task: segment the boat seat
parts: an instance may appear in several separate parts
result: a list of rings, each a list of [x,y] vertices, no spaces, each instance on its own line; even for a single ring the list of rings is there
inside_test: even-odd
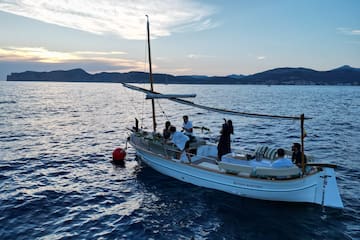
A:
[[[264,157],[270,160],[275,160],[277,156],[277,149],[275,148],[267,148],[264,154]]]
[[[201,157],[208,157],[212,156],[213,157],[217,157],[217,150],[216,146],[208,145],[203,145],[199,147],[198,147],[197,151],[197,155]]]
[[[267,146],[261,145],[257,145],[256,149],[255,150],[254,155],[255,157],[258,153],[261,157],[263,157],[265,153],[268,148]]]
[[[219,162],[219,167],[225,170],[225,172],[233,174],[244,175],[249,176],[253,174],[253,167],[251,166],[247,166],[243,165],[235,164],[224,162]]]
[[[218,172],[219,168],[218,165],[212,163],[206,162],[202,162],[198,164],[199,166],[213,170],[217,170]]]
[[[274,168],[260,167],[256,167],[255,171],[255,175],[258,177],[268,178],[269,177],[273,177],[277,178],[282,179],[290,178],[299,177],[301,173],[301,169],[296,166],[289,168]]]

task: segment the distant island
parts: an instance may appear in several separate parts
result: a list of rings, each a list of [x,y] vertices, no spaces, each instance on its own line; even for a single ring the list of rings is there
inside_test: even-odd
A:
[[[278,68],[250,75],[239,75],[217,76],[200,76],[196,75],[178,76],[167,74],[153,74],[154,83],[167,84],[253,84],[276,85],[345,85],[358,86],[360,83],[360,68],[354,68],[346,65],[335,69],[327,71],[320,71],[304,68]],[[41,72],[29,71],[18,73],[12,73],[7,76],[7,81],[45,81],[68,82],[98,82],[127,83],[147,83],[149,78],[148,73],[142,72],[129,72],[125,73],[109,72],[90,74],[81,69],[74,69],[70,70],[61,70],[46,72]]]

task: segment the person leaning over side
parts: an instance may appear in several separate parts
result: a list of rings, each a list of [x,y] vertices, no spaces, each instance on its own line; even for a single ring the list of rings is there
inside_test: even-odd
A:
[[[278,159],[273,162],[272,165],[273,168],[289,168],[295,166],[290,159],[286,158],[285,155],[285,150],[281,148],[280,147],[277,151]]]

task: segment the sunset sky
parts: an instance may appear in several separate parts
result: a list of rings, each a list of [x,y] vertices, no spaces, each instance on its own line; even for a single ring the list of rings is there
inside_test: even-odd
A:
[[[328,70],[344,65],[360,68],[360,0],[354,0],[206,0],[67,0],[0,0],[0,80],[5,80],[7,74],[29,70],[37,71],[66,70],[76,68],[81,68],[91,73],[107,71],[112,72],[147,71],[146,54],[146,13],[150,18],[153,72],[180,75],[208,75],[251,74],[279,67],[304,67],[319,70]]]

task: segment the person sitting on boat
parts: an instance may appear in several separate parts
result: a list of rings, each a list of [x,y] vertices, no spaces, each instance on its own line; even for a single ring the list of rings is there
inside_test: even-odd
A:
[[[163,138],[166,140],[170,138],[171,134],[170,129],[171,123],[170,121],[166,121],[165,124],[165,128],[163,130]]]
[[[189,117],[186,115],[184,115],[183,118],[183,123],[182,130],[185,134],[189,136],[193,136],[193,126],[191,121],[189,121]]]
[[[290,159],[286,158],[285,155],[285,150],[281,148],[280,147],[277,151],[278,159],[273,162],[272,165],[273,168],[289,168],[295,166]]]
[[[297,143],[293,143],[292,150],[293,154],[292,152],[292,162],[297,165],[300,166],[302,165],[302,159],[301,144]],[[308,162],[307,161],[305,154],[304,157],[304,163]]]
[[[219,141],[217,148],[218,152],[218,160],[221,161],[221,157],[226,154],[231,152],[231,134],[235,133],[234,132],[232,122],[233,121],[229,120],[224,119],[225,121],[225,122],[222,126],[222,128],[220,132],[221,133]]]
[[[176,131],[176,127],[175,126],[171,126],[170,129],[171,135],[170,139],[172,143],[174,143],[179,150],[179,152],[177,152],[177,158],[183,161],[185,160],[186,162],[186,159],[182,159],[184,155],[185,154],[188,161],[191,162],[191,160],[187,153],[189,149],[189,143],[190,138],[183,133],[178,131]]]

